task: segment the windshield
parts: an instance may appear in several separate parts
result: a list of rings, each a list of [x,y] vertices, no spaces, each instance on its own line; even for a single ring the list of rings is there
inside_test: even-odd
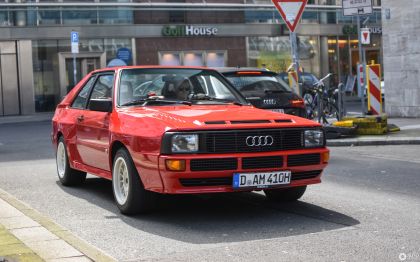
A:
[[[190,69],[171,69],[158,68],[154,69],[124,69],[121,74],[120,85],[118,97],[118,105],[133,105],[142,101],[153,101],[157,104],[161,103],[166,105],[169,102],[176,102],[187,101],[198,104],[222,104],[231,102],[245,104],[246,102],[219,74],[210,70]]]
[[[258,96],[259,97],[264,96],[268,92],[293,92],[289,87],[283,80],[276,76],[268,75],[228,75],[227,77],[229,81],[233,84],[235,88],[239,91],[246,97]]]

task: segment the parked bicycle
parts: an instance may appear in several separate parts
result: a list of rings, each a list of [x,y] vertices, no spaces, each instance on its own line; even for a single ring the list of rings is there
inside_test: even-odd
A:
[[[331,88],[327,89],[324,82],[333,75],[330,73],[321,79],[310,88],[306,88],[305,93],[303,97],[305,102],[308,118],[318,121],[319,123],[323,123],[327,124],[333,121],[339,120],[340,117],[337,103],[338,99],[338,94],[339,92],[337,88]]]

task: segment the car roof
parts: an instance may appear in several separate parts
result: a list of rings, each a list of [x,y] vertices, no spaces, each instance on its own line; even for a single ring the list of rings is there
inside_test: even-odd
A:
[[[189,69],[208,70],[215,71],[215,69],[206,67],[202,67],[184,66],[169,66],[151,65],[148,65],[144,66],[120,66],[104,68],[93,71],[92,73],[97,73],[113,71],[117,71],[123,69]]]

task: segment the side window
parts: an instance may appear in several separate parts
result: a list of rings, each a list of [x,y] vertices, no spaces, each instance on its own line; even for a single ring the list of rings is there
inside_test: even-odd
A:
[[[109,98],[113,97],[112,96],[112,90],[114,79],[114,75],[108,74],[110,75],[103,75],[99,76],[93,88],[92,94],[90,99]]]
[[[81,109],[85,109],[86,105],[89,95],[90,91],[96,77],[94,76],[92,76],[87,82],[79,93],[75,100],[73,102],[71,106],[73,108]]]

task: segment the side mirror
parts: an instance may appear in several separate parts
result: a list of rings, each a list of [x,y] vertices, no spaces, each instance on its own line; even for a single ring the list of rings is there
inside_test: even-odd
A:
[[[99,99],[91,99],[89,102],[89,110],[93,111],[106,112],[112,112],[112,99],[110,98],[101,98]]]
[[[260,107],[262,105],[263,101],[261,97],[247,97],[246,100],[254,106],[256,107]]]

